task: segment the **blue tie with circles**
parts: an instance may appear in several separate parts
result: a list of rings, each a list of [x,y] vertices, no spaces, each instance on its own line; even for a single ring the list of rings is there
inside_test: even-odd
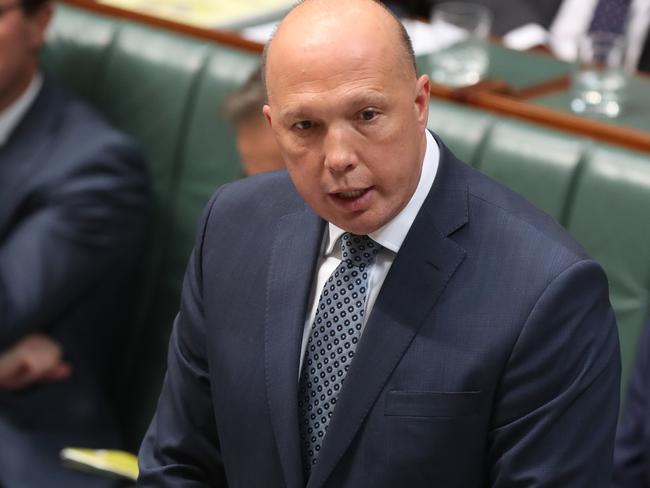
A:
[[[344,233],[341,238],[342,261],[326,282],[322,290],[308,340],[299,383],[299,395],[298,402],[300,417],[300,431],[304,472],[308,478],[317,459],[344,380],[353,358],[361,333],[368,291],[368,279],[369,267],[373,262],[381,246],[368,237]]]

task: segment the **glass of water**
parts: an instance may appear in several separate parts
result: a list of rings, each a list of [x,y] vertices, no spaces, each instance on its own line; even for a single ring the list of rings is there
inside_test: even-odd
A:
[[[450,86],[457,87],[475,84],[483,78],[489,66],[489,58],[486,46],[486,42],[489,35],[492,21],[491,11],[487,7],[475,3],[461,2],[447,2],[436,5],[433,9],[431,19],[433,29],[442,48],[431,55],[431,77],[436,82]]]
[[[618,116],[623,108],[625,100],[626,74],[625,68],[626,41],[624,35],[608,32],[594,32],[583,35],[578,42],[577,58],[572,75],[572,90],[571,109],[576,113],[601,117],[613,118]]]

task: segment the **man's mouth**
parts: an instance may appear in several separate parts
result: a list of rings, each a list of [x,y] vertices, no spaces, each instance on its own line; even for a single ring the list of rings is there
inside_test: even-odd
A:
[[[336,193],[337,196],[344,199],[352,199],[360,197],[367,190],[354,190],[352,191],[348,191],[340,192]]]
[[[360,189],[346,189],[342,191],[334,191],[329,194],[332,203],[345,212],[354,211],[359,211],[365,209],[371,203],[374,186]]]

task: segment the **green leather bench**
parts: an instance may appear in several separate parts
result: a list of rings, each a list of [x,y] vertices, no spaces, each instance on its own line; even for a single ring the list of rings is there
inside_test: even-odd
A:
[[[196,223],[204,204],[217,186],[240,176],[232,130],[218,111],[224,97],[242,82],[260,61],[257,56],[234,48],[187,37],[167,31],[59,4],[43,55],[45,71],[60,79],[72,91],[89,100],[116,125],[140,141],[149,159],[154,195],[147,256],[142,265],[137,307],[125,320],[131,332],[121,356],[117,358],[116,385],[112,385],[130,448],[135,451],[152,414],[164,371],[168,335],[177,307],[185,264],[192,247]],[[612,301],[619,320],[625,379],[635,351],[635,343],[650,306],[650,222],[645,213],[650,207],[650,154],[638,154],[515,120],[437,100],[431,103],[430,125],[461,158],[519,192],[559,220],[604,265],[610,280]]]

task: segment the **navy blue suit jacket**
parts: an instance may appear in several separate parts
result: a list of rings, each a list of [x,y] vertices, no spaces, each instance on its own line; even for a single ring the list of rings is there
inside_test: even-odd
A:
[[[515,194],[461,163],[443,145],[437,177],[382,286],[342,389],[319,459],[306,486],[339,488],[382,487],[601,487],[609,483],[614,434],[618,411],[619,354],[615,320],[608,299],[607,282],[602,270],[555,222]],[[141,487],[305,487],[300,462],[297,399],[300,347],[315,265],[326,224],[300,199],[285,171],[246,180],[221,188],[210,201],[186,275],[180,311],[171,336],[166,377],[156,413],[140,451]]]
[[[125,323],[125,291],[129,289],[128,273],[140,251],[147,206],[147,179],[143,159],[132,143],[109,126],[85,105],[67,96],[47,79],[33,104],[0,151],[0,351],[4,350],[29,333],[38,332],[48,334],[62,344],[65,358],[72,366],[72,375],[63,382],[41,384],[16,392],[0,391],[0,432],[2,444],[22,447],[0,449],[0,486],[58,486],[58,449],[64,445],[107,447],[120,445],[117,429],[103,389],[119,328]],[[62,482],[61,486],[92,486],[87,483]],[[42,454],[42,463],[35,459]]]

